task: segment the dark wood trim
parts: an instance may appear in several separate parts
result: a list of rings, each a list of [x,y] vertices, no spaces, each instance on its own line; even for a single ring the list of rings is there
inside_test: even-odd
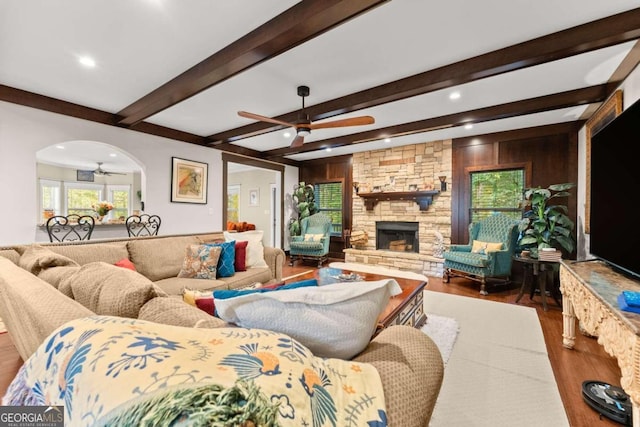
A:
[[[234,76],[256,65],[273,58],[383,3],[389,0],[324,0],[320,2],[313,0],[304,0],[242,37],[123,109],[117,114],[122,117],[119,123],[125,125],[135,124],[202,91]]]
[[[293,149],[288,147],[266,151],[262,153],[265,158],[276,161],[282,156],[304,152],[321,150],[330,147],[336,147],[367,142],[383,138],[425,132],[437,129],[463,125],[469,123],[477,123],[535,113],[550,110],[600,102],[607,98],[607,85],[603,84],[580,89],[498,105],[397,125],[323,140],[306,143],[301,147]]]
[[[486,144],[493,144],[502,140],[512,140],[525,139],[553,135],[577,133],[584,123],[584,121],[579,121],[575,122],[567,122],[543,126],[538,126],[507,131],[491,133],[475,136],[461,138],[457,138],[453,140],[455,147],[462,147],[471,145]]]
[[[427,93],[548,62],[633,40],[640,38],[640,8],[632,10],[594,21],[471,58],[355,93],[304,108],[314,121]],[[283,126],[260,122],[208,136],[212,144],[233,141],[281,129]],[[286,122],[296,122],[298,110],[275,117]]]

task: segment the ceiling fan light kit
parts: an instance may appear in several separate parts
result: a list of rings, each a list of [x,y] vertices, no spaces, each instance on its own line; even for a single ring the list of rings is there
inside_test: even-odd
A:
[[[362,116],[319,123],[312,123],[309,116],[305,111],[305,105],[304,98],[310,95],[310,88],[307,86],[298,86],[297,93],[302,99],[302,105],[297,123],[291,123],[280,120],[244,111],[238,111],[238,115],[242,117],[289,127],[296,128],[296,136],[289,147],[296,148],[303,145],[305,137],[310,135],[311,131],[316,129],[331,128],[366,125],[375,123],[374,117],[368,116]]]

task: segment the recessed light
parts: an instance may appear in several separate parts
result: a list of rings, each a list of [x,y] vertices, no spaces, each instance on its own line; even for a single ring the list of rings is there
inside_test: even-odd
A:
[[[86,56],[83,56],[79,58],[79,62],[84,66],[88,68],[94,68],[96,65],[96,63],[94,59],[90,57]]]
[[[56,148],[59,149],[64,149],[66,148],[62,145],[56,145]]]
[[[389,138],[385,138],[384,141],[386,143],[390,143],[391,141],[391,139]]]
[[[473,124],[467,124],[463,127],[468,130],[473,128]]]
[[[116,153],[112,153],[108,155],[111,157],[117,157],[117,154]]]
[[[326,152],[331,152],[332,150],[332,148],[331,147],[327,147],[326,150]]]
[[[454,92],[452,92],[449,96],[450,99],[453,100],[459,99],[461,96],[460,92],[456,91]]]
[[[291,133],[289,132],[284,132],[283,135],[284,138],[289,138],[291,135]]]

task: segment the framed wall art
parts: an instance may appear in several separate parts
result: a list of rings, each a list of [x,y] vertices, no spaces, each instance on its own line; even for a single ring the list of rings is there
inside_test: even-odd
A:
[[[208,164],[174,157],[172,157],[171,202],[185,203],[207,204]]]
[[[94,172],[91,170],[77,170],[77,175],[76,179],[77,181],[88,182],[94,182]]]
[[[259,189],[252,189],[250,190],[249,191],[249,206],[259,206]]]
[[[616,90],[612,96],[606,100],[594,114],[589,118],[585,124],[586,132],[586,145],[585,149],[586,155],[585,204],[585,233],[590,234],[591,179],[591,137],[608,124],[623,111],[622,90]]]

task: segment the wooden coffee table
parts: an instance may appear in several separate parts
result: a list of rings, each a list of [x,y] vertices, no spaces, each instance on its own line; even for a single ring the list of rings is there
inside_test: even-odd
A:
[[[375,334],[377,335],[381,330],[393,325],[406,325],[418,328],[425,323],[427,318],[423,309],[423,291],[427,284],[427,281],[408,279],[371,273],[357,272],[352,272],[362,277],[361,281],[374,281],[392,278],[396,280],[403,292],[392,297],[384,310],[378,318],[378,327]],[[341,282],[336,277],[341,274],[349,274],[353,271],[324,267],[290,279],[284,282],[289,283],[296,282],[302,280],[315,278],[321,286]]]

